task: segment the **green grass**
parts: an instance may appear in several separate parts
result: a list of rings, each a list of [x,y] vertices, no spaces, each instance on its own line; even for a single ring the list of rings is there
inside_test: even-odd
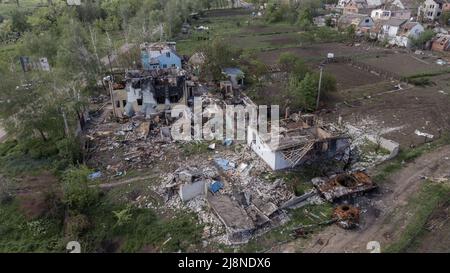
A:
[[[2,15],[8,17],[10,16],[11,12],[17,9],[19,9],[23,11],[30,11],[35,8],[41,3],[45,3],[47,1],[35,0],[21,0],[19,1],[20,5],[20,7],[18,7],[15,0],[10,0],[7,4],[7,0],[4,0],[0,5],[0,15]]]
[[[91,209],[88,215],[93,222],[91,227],[87,232],[76,239],[80,240],[84,246],[86,252],[108,251],[129,252],[141,252],[146,248],[152,251],[173,252],[180,250],[183,251],[188,251],[192,245],[196,245],[200,243],[202,227],[197,224],[195,215],[191,213],[180,212],[169,217],[162,217],[154,211],[150,209],[144,209],[132,208],[130,221],[119,227],[112,211],[119,211],[125,206],[104,201],[96,207]],[[115,241],[121,243],[112,249],[106,246]],[[163,247],[163,243],[170,238],[170,239]]]
[[[442,137],[430,143],[424,144],[420,146],[415,148],[411,148],[401,149],[399,153],[395,158],[384,163],[378,166],[373,177],[374,181],[379,184],[383,183],[390,175],[402,168],[404,164],[412,161],[422,155],[444,145],[450,144],[450,135],[442,135]]]
[[[388,246],[383,252],[392,252],[396,253],[405,251],[424,230],[424,227],[429,217],[435,208],[439,206],[440,203],[448,201],[450,197],[450,186],[445,184],[436,184],[427,180],[420,190],[408,203],[407,210],[413,213],[412,219],[409,222],[405,230],[397,241]]]
[[[126,223],[118,227],[113,211],[124,210],[124,205],[110,202],[105,198],[94,207],[90,208],[87,214],[88,226],[77,234],[69,236],[63,232],[63,220],[56,217],[52,218],[42,218],[31,220],[25,218],[18,208],[18,201],[14,199],[11,203],[0,205],[0,252],[64,252],[66,242],[71,241],[79,241],[83,252],[107,252],[111,251],[126,252],[139,252],[145,250],[162,252],[189,251],[195,251],[200,243],[202,226],[197,224],[195,214],[187,212],[180,212],[167,217],[160,216],[153,209],[144,209],[132,208],[131,213],[131,219]],[[171,238],[167,243],[163,245],[167,238]],[[115,242],[119,242],[116,246],[111,246]]]
[[[296,209],[291,212],[291,220],[285,224],[249,241],[249,243],[242,247],[239,251],[246,252],[265,252],[278,243],[289,241],[294,238],[290,235],[294,228],[301,226],[315,225],[332,219],[333,205],[329,203],[325,203],[320,205],[308,205],[304,207]],[[320,219],[315,219],[311,214],[318,216]],[[322,228],[318,225],[314,230],[315,231]]]
[[[209,151],[208,148],[209,144],[206,142],[189,142],[191,143],[182,144],[180,147],[184,156],[188,156],[206,153]]]
[[[0,252],[61,252],[65,250],[61,239],[62,235],[61,223],[58,220],[46,218],[38,219],[31,221],[27,220],[18,210],[18,203],[15,201],[11,203],[0,205]]]
[[[386,149],[385,149],[376,143],[373,142],[366,139],[365,139],[364,143],[360,146],[360,149],[363,154],[373,154],[384,155],[388,155],[391,153]]]

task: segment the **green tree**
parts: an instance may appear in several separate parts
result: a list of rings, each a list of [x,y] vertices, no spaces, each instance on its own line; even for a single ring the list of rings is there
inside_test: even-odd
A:
[[[99,195],[98,189],[94,187],[90,187],[89,182],[88,176],[91,172],[91,170],[83,165],[78,167],[72,167],[65,171],[63,175],[62,181],[63,195],[63,202],[69,209],[77,211],[82,212],[86,211],[89,207],[93,205],[98,201]]]
[[[424,44],[432,39],[435,35],[434,31],[430,30],[426,30],[423,32],[416,38],[411,39],[412,45],[419,48],[422,48]]]
[[[17,33],[22,33],[30,29],[30,26],[28,22],[27,21],[27,14],[17,9],[18,10],[14,10],[11,15],[12,25],[12,31],[19,32]]]
[[[313,23],[313,19],[312,10],[309,8],[303,8],[299,10],[298,22],[299,26],[303,29],[306,29],[310,27]]]
[[[290,106],[295,109],[301,109],[305,111],[311,111],[315,110],[319,81],[319,77],[318,73],[312,73],[308,72],[303,79],[300,80],[292,74],[289,78],[287,89],[288,89],[288,94],[290,101]],[[322,99],[328,92],[336,91],[336,82],[335,78],[331,75],[324,73],[322,78],[321,89],[321,95]]]
[[[280,53],[279,61],[278,59],[279,64],[285,67],[286,71],[298,78],[299,80],[303,79],[307,72],[308,72],[308,68],[304,61],[294,54],[289,52],[285,52],[281,54]]]
[[[205,56],[205,61],[201,69],[201,76],[206,79],[210,79],[216,81],[223,79],[222,70],[228,66],[232,66],[236,64],[235,59],[239,56],[239,52],[231,47],[221,39],[217,38],[210,43],[204,45],[200,47],[199,51],[203,52]]]
[[[442,12],[442,13],[440,17],[440,21],[442,25],[446,25],[449,26],[450,24],[450,11],[446,11]]]

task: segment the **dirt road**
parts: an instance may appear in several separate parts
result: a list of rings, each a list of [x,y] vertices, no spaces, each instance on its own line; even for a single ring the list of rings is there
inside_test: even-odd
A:
[[[376,241],[380,242],[382,248],[399,237],[399,236],[405,228],[411,215],[404,210],[405,206],[410,198],[419,188],[422,183],[429,183],[423,176],[437,178],[448,174],[450,167],[450,146],[444,146],[418,158],[414,162],[410,163],[398,172],[392,175],[383,185],[380,190],[380,194],[367,200],[371,207],[364,211],[362,215],[363,220],[360,229],[351,231],[341,229],[335,225],[327,227],[322,231],[314,235],[312,239],[307,240],[301,239],[288,243],[279,249],[280,252],[292,252],[296,251],[309,252],[369,252],[366,248],[368,242],[372,241]]]

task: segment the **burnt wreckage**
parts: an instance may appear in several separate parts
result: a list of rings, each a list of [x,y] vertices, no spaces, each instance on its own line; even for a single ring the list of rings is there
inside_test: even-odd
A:
[[[119,118],[127,117],[131,117],[137,114],[150,118],[154,115],[172,109],[174,105],[181,104],[186,105],[189,97],[193,97],[193,89],[196,85],[189,81],[182,71],[174,69],[166,69],[168,70],[148,71],[127,71],[123,80],[117,79],[110,87],[114,110],[114,115]]]

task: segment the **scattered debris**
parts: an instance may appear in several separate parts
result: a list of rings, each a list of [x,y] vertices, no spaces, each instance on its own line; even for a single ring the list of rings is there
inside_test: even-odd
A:
[[[419,136],[422,136],[429,139],[433,139],[434,137],[434,135],[422,132],[416,129],[414,133]]]
[[[215,150],[216,144],[217,143],[213,143],[211,144],[207,147],[211,150]]]
[[[350,229],[354,228],[358,226],[359,222],[360,209],[350,205],[340,205],[335,208],[333,214],[333,218],[337,219],[336,220],[337,225],[345,229]]]
[[[91,174],[88,175],[88,179],[93,180],[98,179],[102,177],[102,172],[98,171],[96,172],[95,172]]]

